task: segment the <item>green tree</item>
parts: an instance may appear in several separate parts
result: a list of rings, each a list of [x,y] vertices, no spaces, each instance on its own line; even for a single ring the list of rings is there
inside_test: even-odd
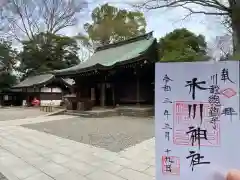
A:
[[[11,43],[3,40],[3,41],[0,42],[0,91],[4,89],[8,89],[9,88],[16,83],[16,76],[13,74],[14,66],[16,62],[17,52],[11,48]]]
[[[10,88],[14,85],[15,85],[17,81],[17,77],[11,72],[3,72],[0,76],[0,91],[9,89]]]
[[[88,47],[92,48],[95,46],[100,46],[105,45],[134,37],[145,33],[146,23],[145,17],[142,12],[136,11],[128,11],[116,8],[116,7],[108,5],[109,4],[105,4],[101,6],[94,9],[91,16],[93,23],[88,23],[84,24],[84,28],[87,35],[78,35],[79,39]]]
[[[229,0],[225,1],[221,0],[152,0],[150,1],[145,1],[141,4],[136,5],[139,7],[144,8],[145,8],[149,10],[151,9],[155,10],[161,8],[179,8],[177,7],[183,8],[189,11],[188,15],[195,14],[202,14],[207,15],[222,16],[226,18],[228,23],[231,27],[232,29],[234,53],[240,55],[240,1],[238,0]],[[190,6],[192,5],[196,5],[201,7],[203,8],[194,8],[197,6]]]
[[[23,50],[20,54],[20,64],[19,71],[25,75],[23,76],[33,75],[44,72],[54,70],[66,68],[73,66],[79,63],[80,61],[78,57],[78,52],[79,48],[77,43],[75,39],[68,37],[64,36],[60,36],[48,33],[40,33],[34,37],[34,40],[24,41],[23,44]]]
[[[205,40],[204,36],[200,35],[198,36],[188,30],[184,28],[180,29],[177,29],[172,32],[169,33],[164,37],[159,40],[159,53],[160,61],[195,61],[206,60],[209,58],[206,56],[207,52],[207,44]]]

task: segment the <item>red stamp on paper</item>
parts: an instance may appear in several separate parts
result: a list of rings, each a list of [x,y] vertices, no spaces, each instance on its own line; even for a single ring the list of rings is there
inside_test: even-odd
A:
[[[180,175],[180,157],[172,156],[162,156],[162,174],[165,175]]]
[[[235,90],[231,88],[227,88],[222,90],[219,92],[226,97],[229,98],[230,98],[236,95],[237,94]]]
[[[220,144],[220,126],[218,121],[215,123],[216,127],[214,130],[211,122],[210,124],[211,118],[209,115],[210,104],[205,102],[180,101],[176,101],[175,103],[174,101],[174,115],[173,120],[174,118],[173,127],[173,143],[177,145],[185,145],[190,146],[192,145],[191,136],[191,135],[186,133],[189,131],[189,126],[199,126],[201,123],[201,128],[205,129],[207,133],[207,139],[201,139],[200,146],[219,146]],[[195,146],[199,145],[195,141],[194,146]]]

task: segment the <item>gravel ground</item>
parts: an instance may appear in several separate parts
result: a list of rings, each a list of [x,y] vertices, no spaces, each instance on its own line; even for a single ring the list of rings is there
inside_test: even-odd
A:
[[[120,117],[96,118],[86,118],[78,117],[65,120],[53,121],[35,124],[24,125],[22,126],[28,128],[46,132],[52,134],[65,138],[87,144],[90,144],[94,146],[104,148],[114,152],[118,152],[123,150],[128,147],[132,146],[150,138],[154,137],[154,120],[151,118],[142,118],[126,117],[118,116]]]
[[[12,120],[17,119],[21,119],[35,117],[46,114],[46,112],[41,112],[39,108],[33,108],[17,107],[8,107],[6,108],[0,108],[0,121]]]
[[[8,180],[4,175],[0,172],[0,180]]]

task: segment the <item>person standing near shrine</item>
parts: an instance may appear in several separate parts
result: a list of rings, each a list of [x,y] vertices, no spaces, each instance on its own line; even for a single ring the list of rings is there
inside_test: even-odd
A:
[[[39,106],[40,105],[40,101],[35,97],[34,98],[32,101],[32,105],[35,106]]]

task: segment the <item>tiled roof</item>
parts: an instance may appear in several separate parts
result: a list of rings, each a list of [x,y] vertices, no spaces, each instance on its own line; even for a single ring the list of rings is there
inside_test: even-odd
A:
[[[50,81],[54,79],[55,78],[53,74],[44,74],[40,75],[29,77],[24,80],[18,84],[12,87],[13,88],[19,88],[28,87],[40,85]]]
[[[146,52],[152,45],[156,39],[152,36],[152,32],[150,32],[150,33],[127,40],[97,48],[95,52],[88,60],[77,65],[66,69],[58,70],[54,71],[53,73],[57,75],[62,75],[70,73],[74,73],[92,70],[92,68],[109,68],[129,60],[131,60],[140,56]]]

